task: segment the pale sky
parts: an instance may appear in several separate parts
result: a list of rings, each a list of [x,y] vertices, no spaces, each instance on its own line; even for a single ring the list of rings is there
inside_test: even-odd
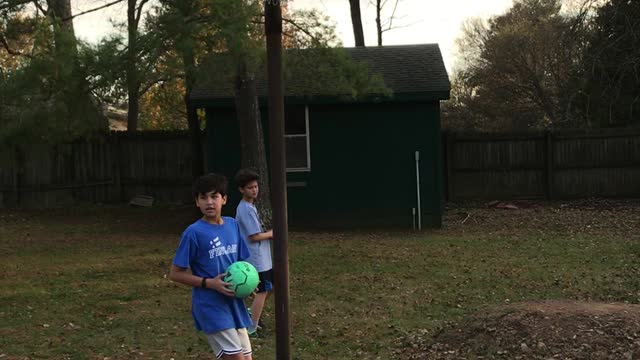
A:
[[[513,0],[400,0],[395,15],[394,25],[402,27],[383,33],[383,45],[393,45],[435,43],[439,44],[446,66],[450,74],[455,62],[455,39],[460,36],[462,25],[465,20],[472,17],[486,18],[504,13],[512,4]],[[354,40],[348,0],[289,0],[290,7],[294,9],[307,9],[314,8],[329,16],[336,27],[336,31],[344,46],[350,47],[354,46]],[[105,10],[81,16],[74,20],[75,31],[78,37],[92,42],[96,41],[106,34],[114,30],[109,20],[115,18],[123,19],[126,15],[126,4],[122,3]],[[377,45],[375,17],[375,7],[369,3],[375,0],[360,0],[365,40],[366,45]],[[74,13],[109,2],[105,0],[71,0]],[[386,11],[390,12],[395,0],[387,0]],[[385,19],[385,12],[381,17]]]

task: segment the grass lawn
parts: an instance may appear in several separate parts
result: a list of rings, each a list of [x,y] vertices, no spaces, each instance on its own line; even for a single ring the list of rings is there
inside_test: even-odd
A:
[[[427,338],[447,326],[489,306],[530,300],[569,299],[640,303],[640,207],[635,203],[583,205],[548,203],[514,210],[467,206],[449,209],[442,229],[423,232],[290,232],[290,278],[293,359],[401,359],[410,337],[418,333]],[[194,219],[192,208],[88,207],[42,211],[0,210],[0,250],[3,262],[0,272],[0,359],[212,359],[204,339],[193,330],[190,312],[190,290],[165,278],[182,229]],[[265,338],[253,340],[255,359],[275,359],[273,301],[268,302]]]

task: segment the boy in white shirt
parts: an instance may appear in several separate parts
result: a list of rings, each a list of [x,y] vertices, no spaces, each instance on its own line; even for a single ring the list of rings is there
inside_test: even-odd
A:
[[[235,175],[235,181],[237,186],[243,197],[236,209],[236,220],[239,226],[241,236],[245,240],[250,252],[250,256],[246,261],[250,262],[256,269],[259,273],[260,281],[256,294],[252,303],[250,311],[253,324],[248,329],[248,333],[251,338],[257,336],[257,332],[258,326],[265,302],[268,296],[273,290],[273,278],[271,248],[271,241],[273,237],[272,230],[264,231],[255,204],[259,191],[258,181],[259,177],[257,173],[249,169],[242,169]]]

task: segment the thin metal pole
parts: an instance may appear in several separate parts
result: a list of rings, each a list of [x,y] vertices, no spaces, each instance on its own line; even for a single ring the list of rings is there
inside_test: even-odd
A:
[[[285,161],[284,126],[284,96],[282,70],[282,22],[281,5],[279,0],[265,0],[265,29],[267,45],[267,60],[269,120],[271,173],[271,192],[273,212],[274,248],[275,315],[276,319],[276,360],[291,360],[290,345],[291,334],[290,327],[289,290],[288,239],[286,182]]]

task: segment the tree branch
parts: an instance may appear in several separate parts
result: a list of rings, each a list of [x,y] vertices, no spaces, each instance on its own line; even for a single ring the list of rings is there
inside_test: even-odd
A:
[[[287,18],[283,17],[282,20],[283,22],[291,25],[312,39],[312,40],[317,41],[317,38],[308,30],[303,27],[297,23],[292,19]]]
[[[15,56],[23,56],[28,58],[32,58],[32,56],[28,54],[26,54],[22,52],[11,49],[11,48],[8,42],[3,34],[0,34],[0,42],[8,54]]]
[[[139,96],[141,96],[145,94],[150,89],[155,85],[163,82],[167,82],[171,80],[172,80],[172,78],[167,76],[168,77],[161,77],[153,80],[148,83],[144,86],[141,86],[141,87],[138,92]]]
[[[141,0],[141,1],[138,7],[136,14],[136,24],[138,24],[140,20],[141,16],[141,14],[143,7],[149,0]]]
[[[48,11],[43,8],[41,4],[40,4],[38,0],[33,0],[33,3],[36,8],[42,12],[44,16],[46,16],[48,15]]]
[[[416,24],[420,22],[421,21],[417,21],[415,22],[403,25],[399,25],[391,28],[392,27],[388,27],[382,30],[382,32],[386,32],[392,30],[409,27]]]
[[[389,18],[389,22],[388,26],[386,30],[391,30],[392,28],[392,23],[394,19],[398,4],[400,0],[396,0],[393,10],[390,17]],[[383,32],[385,31],[384,29]],[[385,2],[386,4],[386,1]]]
[[[79,16],[104,9],[111,6],[124,1],[125,0],[116,0],[111,2],[95,8],[78,13],[66,18],[62,19],[62,21],[66,21],[71,20]]]
[[[3,11],[11,9],[18,6],[25,5],[30,2],[32,1],[30,0],[25,0],[21,2],[19,2],[14,4],[4,3],[0,5],[0,10]]]

